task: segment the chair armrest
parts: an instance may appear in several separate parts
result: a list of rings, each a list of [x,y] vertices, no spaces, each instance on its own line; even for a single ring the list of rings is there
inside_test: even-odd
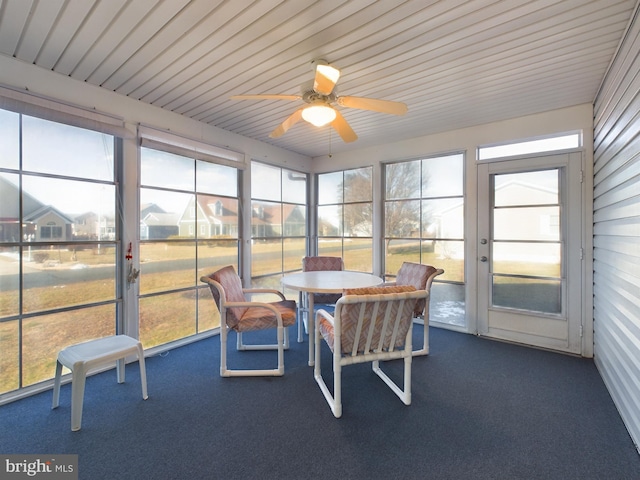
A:
[[[319,317],[322,317],[327,321],[333,326],[334,326],[334,317],[326,311],[324,309],[320,309],[316,311],[316,325],[318,325],[318,321]]]
[[[279,326],[283,326],[283,322],[281,314],[275,306],[269,303],[259,302],[253,302],[247,301],[245,302],[226,302],[225,305],[226,308],[240,307],[244,307],[255,308],[260,307],[265,308],[273,312],[276,317]]]
[[[227,308],[240,307],[261,307],[266,308],[274,312],[279,314],[278,309],[271,304],[263,302],[258,302],[246,301],[244,302],[226,302],[225,305]]]
[[[247,289],[243,289],[243,293],[271,293],[276,295],[280,297],[282,301],[283,300],[287,300],[286,299],[283,293],[275,289],[253,288],[245,288]]]

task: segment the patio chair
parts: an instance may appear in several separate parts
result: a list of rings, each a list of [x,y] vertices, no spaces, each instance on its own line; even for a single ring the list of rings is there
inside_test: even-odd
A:
[[[235,376],[282,376],[284,372],[284,350],[289,348],[289,338],[288,327],[295,324],[297,308],[295,300],[286,300],[283,294],[277,290],[269,289],[244,289],[240,279],[233,266],[227,266],[209,275],[201,277],[201,281],[208,284],[219,311],[221,320],[220,333],[221,356],[220,375],[224,377]],[[227,338],[229,330],[234,330],[237,334],[237,350],[277,350],[277,369],[229,369],[227,363]],[[248,345],[243,342],[243,333],[245,332],[277,328],[277,340],[276,344],[256,345]],[[280,301],[267,303],[248,301],[244,295],[257,293],[278,295]]]
[[[444,270],[433,267],[434,266],[408,262],[404,262],[398,272],[395,281],[391,282],[385,282],[384,286],[392,286],[411,285],[420,290],[426,290],[430,292],[431,285],[435,277],[444,273]],[[418,320],[422,319],[424,327],[424,336],[422,348],[413,351],[413,356],[429,355],[429,311],[430,295],[424,299],[419,300],[415,305],[414,316]]]
[[[314,271],[339,271],[344,270],[344,263],[342,257],[322,256],[307,256],[302,258],[302,268],[303,272]],[[332,311],[336,302],[343,295],[330,293],[314,293],[314,307],[324,306],[326,310]],[[301,306],[298,318],[298,342],[303,342],[302,333],[302,327],[303,317],[302,313],[308,311],[308,306],[306,303],[306,295],[301,293],[299,299],[300,306]]]
[[[335,417],[339,418],[342,414],[342,367],[357,363],[372,362],[372,369],[407,406],[411,404],[412,321],[415,303],[428,297],[427,290],[417,290],[412,286],[399,286],[397,287],[375,287],[344,290],[343,295],[337,302],[334,316],[323,310],[319,310],[316,315],[315,330],[315,355],[314,376]],[[333,396],[323,379],[321,371],[321,336],[325,340],[333,354]],[[380,367],[380,361],[404,359],[404,371],[403,388],[397,385]]]

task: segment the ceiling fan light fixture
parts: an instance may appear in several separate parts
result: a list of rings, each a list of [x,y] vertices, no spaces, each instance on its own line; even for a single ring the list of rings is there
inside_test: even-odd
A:
[[[317,67],[317,71],[323,76],[329,80],[334,84],[337,82],[340,76],[340,70],[328,64],[324,65],[320,64]]]
[[[319,104],[321,105],[311,105],[305,108],[302,112],[302,118],[306,121],[318,127],[324,126],[332,122],[336,117],[336,112],[331,106]]]

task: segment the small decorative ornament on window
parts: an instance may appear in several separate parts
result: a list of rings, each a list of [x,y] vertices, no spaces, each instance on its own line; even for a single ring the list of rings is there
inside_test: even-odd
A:
[[[129,288],[133,282],[134,284],[136,280],[140,272],[140,271],[134,268],[132,260],[133,256],[132,255],[132,245],[130,241],[128,248],[127,253],[125,257],[127,261],[127,287]]]

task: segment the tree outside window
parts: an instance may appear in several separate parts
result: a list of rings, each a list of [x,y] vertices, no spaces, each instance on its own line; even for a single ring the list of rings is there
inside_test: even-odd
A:
[[[317,249],[319,255],[338,256],[343,258],[346,269],[355,271],[372,272],[373,266],[373,221],[372,194],[373,190],[372,175],[373,167],[365,167],[356,169],[327,173],[318,175],[318,240]]]
[[[464,182],[463,166],[464,158],[462,153],[443,156],[388,164],[384,166],[385,201],[384,205],[385,277],[392,281],[403,262],[421,263],[445,269],[445,273],[437,278],[431,293],[432,319],[459,325],[464,325],[464,202],[463,188]]]

